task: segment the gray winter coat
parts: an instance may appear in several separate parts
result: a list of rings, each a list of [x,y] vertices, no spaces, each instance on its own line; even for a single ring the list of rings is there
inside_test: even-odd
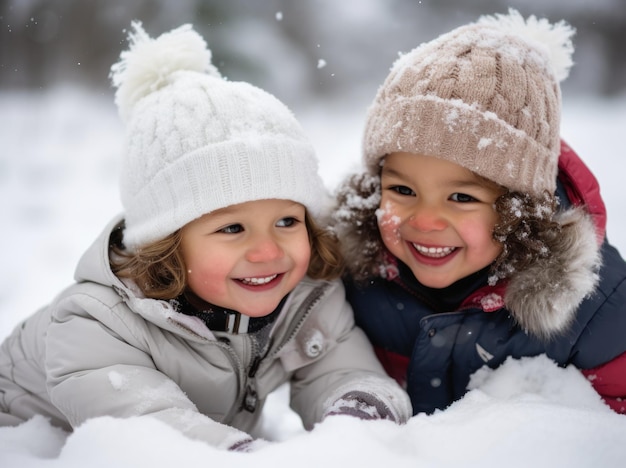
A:
[[[362,331],[355,326],[351,308],[346,302],[341,282],[316,281],[306,278],[290,295],[271,331],[269,351],[259,363],[255,363],[256,350],[249,335],[211,332],[200,319],[176,312],[168,302],[141,297],[133,285],[124,283],[112,273],[109,264],[109,239],[112,229],[121,219],[115,219],[82,257],[75,272],[76,283],[65,290],[50,304],[16,327],[0,348],[0,425],[15,425],[38,414],[48,417],[54,425],[70,430],[90,418],[107,415],[117,417],[152,416],[176,428],[191,438],[202,440],[219,447],[229,447],[246,438],[257,422],[267,395],[285,382],[291,382],[291,406],[301,417],[306,428],[320,421],[335,401],[348,391],[371,393],[390,410],[397,422],[404,422],[411,414],[410,404],[405,394],[393,380],[387,377]]]

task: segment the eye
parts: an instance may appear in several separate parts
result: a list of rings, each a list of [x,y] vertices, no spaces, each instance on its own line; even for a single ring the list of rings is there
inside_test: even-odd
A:
[[[234,234],[243,232],[244,230],[243,226],[240,224],[233,224],[225,227],[219,230],[218,232],[228,234]]]
[[[297,224],[298,222],[297,218],[291,217],[286,217],[281,219],[276,223],[277,227],[291,227]]]
[[[389,189],[390,190],[404,196],[415,196],[415,192],[407,186],[398,185],[396,186],[390,186]]]
[[[478,202],[479,200],[472,196],[467,194],[461,193],[453,193],[450,197],[451,200],[457,202],[461,203],[465,203]]]

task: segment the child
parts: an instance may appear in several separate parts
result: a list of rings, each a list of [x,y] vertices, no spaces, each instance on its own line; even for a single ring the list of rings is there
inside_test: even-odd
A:
[[[273,96],[246,83],[224,81],[210,62],[211,56],[203,39],[187,25],[151,40],[138,23],[134,25],[130,47],[112,69],[112,81],[117,88],[116,102],[127,125],[127,143],[120,187],[124,213],[112,221],[78,264],[75,284],[61,293],[51,304],[18,326],[0,347],[0,425],[15,425],[38,414],[48,417],[53,424],[69,430],[94,417],[107,415],[118,417],[145,416],[157,418],[189,436],[220,448],[247,451],[259,445],[250,436],[268,394],[285,382],[291,382],[291,404],[307,428],[331,414],[346,414],[368,419],[389,419],[402,424],[412,414],[406,393],[385,374],[363,332],[357,329],[340,280],[342,261],[335,238],[316,225],[325,191],[312,147],[291,112]]]
[[[487,16],[422,45],[397,60],[368,112],[364,138],[365,172],[350,177],[339,189],[334,228],[344,243],[349,273],[345,286],[358,323],[368,335],[387,371],[407,388],[415,414],[443,409],[465,394],[471,374],[484,365],[495,368],[507,359],[544,354],[563,366],[571,364],[581,369],[609,406],[618,412],[626,412],[626,293],[626,263],[606,240],[604,207],[595,178],[559,136],[561,106],[559,81],[567,76],[571,62],[573,29],[563,22],[553,25],[532,16],[526,21],[513,9],[508,15]]]

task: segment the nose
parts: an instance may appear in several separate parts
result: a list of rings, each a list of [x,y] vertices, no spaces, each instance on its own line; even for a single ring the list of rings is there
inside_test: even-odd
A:
[[[408,218],[408,223],[412,228],[422,232],[442,231],[449,225],[443,214],[441,208],[435,205],[428,205],[423,203],[416,207],[412,215]]]
[[[251,262],[256,263],[269,262],[281,258],[283,255],[283,250],[277,241],[270,235],[257,235],[252,238],[246,253],[246,259]]]

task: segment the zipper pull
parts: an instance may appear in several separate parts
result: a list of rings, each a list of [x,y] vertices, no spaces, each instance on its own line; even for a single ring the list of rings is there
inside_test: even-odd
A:
[[[253,385],[249,384],[246,389],[246,393],[243,400],[243,409],[253,414],[256,410],[258,405],[258,395]]]

